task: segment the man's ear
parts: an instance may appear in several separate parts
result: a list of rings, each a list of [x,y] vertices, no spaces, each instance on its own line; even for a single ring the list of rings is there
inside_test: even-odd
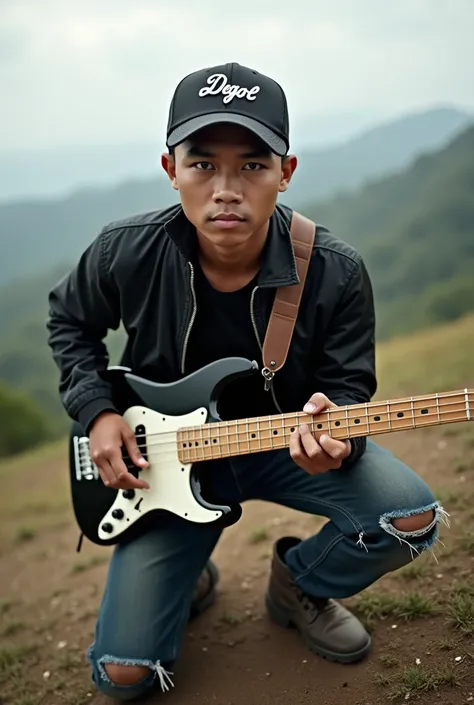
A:
[[[281,179],[279,189],[280,193],[286,191],[288,187],[294,172],[297,166],[297,156],[289,154],[283,157],[282,160],[282,168]]]
[[[167,152],[164,152],[161,157],[161,163],[163,168],[167,174],[171,182],[172,187],[176,190],[179,190],[176,178],[176,170],[175,159],[174,155]]]

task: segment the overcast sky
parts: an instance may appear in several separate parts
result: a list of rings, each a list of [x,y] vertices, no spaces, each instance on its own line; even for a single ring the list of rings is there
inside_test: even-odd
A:
[[[370,117],[398,115],[432,105],[451,104],[474,110],[474,0],[240,0],[230,3],[211,0],[0,0],[0,149],[163,140],[169,102],[176,83],[193,69],[234,60],[266,73],[278,80],[287,92],[291,124],[303,123],[313,118],[336,119],[352,113],[355,121]]]

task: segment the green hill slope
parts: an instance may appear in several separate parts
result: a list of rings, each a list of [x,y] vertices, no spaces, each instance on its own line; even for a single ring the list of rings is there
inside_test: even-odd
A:
[[[319,205],[309,204],[303,211],[355,246],[365,258],[374,286],[379,320],[378,333],[380,338],[417,327],[452,319],[474,308],[474,127],[470,127],[441,151],[421,158],[407,171],[369,185],[357,194],[344,195]]]

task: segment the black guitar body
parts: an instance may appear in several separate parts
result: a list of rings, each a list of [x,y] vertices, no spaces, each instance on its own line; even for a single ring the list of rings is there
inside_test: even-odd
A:
[[[163,384],[150,381],[134,375],[131,370],[121,367],[110,367],[104,375],[112,382],[114,402],[121,415],[134,406],[144,407],[165,416],[179,416],[191,413],[197,409],[204,407],[208,414],[206,423],[221,420],[217,413],[217,404],[221,389],[236,378],[256,373],[258,369],[257,363],[241,358],[227,358],[215,362],[173,383]],[[88,441],[80,424],[74,421],[70,427],[69,444],[69,458],[71,497],[76,520],[82,534],[97,545],[111,545],[129,540],[160,519],[161,510],[149,511],[133,523],[118,536],[99,537],[98,530],[104,517],[115,503],[120,490],[110,489],[104,485],[94,464],[86,460],[89,456]],[[229,506],[220,504],[218,498],[212,496],[199,474],[200,463],[195,463],[190,474],[190,483],[195,500],[203,507],[213,510],[223,515],[216,522],[223,526],[231,525],[240,519],[242,512],[240,505]],[[135,433],[146,434],[146,426],[140,425],[133,429]],[[131,471],[137,476],[140,471],[138,467]],[[147,458],[146,448],[144,454]]]

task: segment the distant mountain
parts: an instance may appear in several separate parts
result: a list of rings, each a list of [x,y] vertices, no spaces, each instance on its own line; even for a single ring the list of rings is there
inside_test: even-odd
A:
[[[428,111],[409,115],[394,121],[388,122],[368,131],[338,147],[325,150],[302,152],[299,156],[299,165],[292,180],[291,189],[293,201],[298,204],[329,198],[339,192],[350,191],[358,188],[367,182],[408,167],[416,156],[442,148],[454,137],[474,121],[474,115],[448,108],[439,108]]]
[[[470,126],[439,152],[419,157],[409,169],[368,185],[358,193],[342,195],[319,205],[311,202],[301,210],[310,217],[330,228],[333,233],[354,245],[364,257],[373,282],[378,312],[378,336],[384,337],[441,321],[450,320],[474,308],[474,126]]]
[[[33,149],[0,151],[0,203],[22,200],[54,199],[67,198],[72,192],[86,188],[111,188],[122,182],[135,179],[152,178],[161,172],[160,158],[162,150],[158,143],[145,143],[114,145],[95,145]]]
[[[19,277],[31,276],[65,261],[74,261],[107,222],[142,211],[156,209],[177,202],[178,196],[164,176],[151,179],[130,180],[114,187],[91,188],[78,191],[66,198],[44,201],[32,200],[0,205],[0,283],[7,283]],[[303,204],[316,202],[340,192],[358,188],[368,180],[403,168],[420,153],[437,149],[458,133],[471,119],[469,115],[452,109],[439,109],[407,117],[374,129],[339,147],[323,151],[310,151],[300,156],[300,162],[289,190],[282,200],[289,205],[298,208]]]
[[[163,137],[158,134],[155,141],[147,139],[132,144],[90,145],[65,146],[22,150],[14,149],[0,149],[0,203],[22,200],[55,199],[68,197],[72,192],[86,188],[112,187],[123,182],[137,179],[165,177],[161,169],[160,158],[164,143]],[[349,139],[381,121],[373,110],[345,112],[341,114],[320,114],[314,117],[292,121],[291,134],[292,150],[311,149],[321,149],[334,146]]]
[[[336,197],[324,203],[311,202],[300,209],[318,222],[329,227],[334,234],[355,245],[364,257],[373,282],[377,312],[377,339],[381,340],[399,333],[455,319],[474,309],[474,142],[474,125],[459,135],[445,147],[435,153],[418,158],[412,166],[396,174],[374,182],[355,194]],[[57,392],[58,373],[46,343],[47,294],[50,288],[73,261],[65,259],[59,265],[60,257],[68,249],[64,247],[55,253],[58,266],[45,274],[16,282],[0,288],[0,379],[28,393],[53,415],[58,415],[58,429],[65,427]],[[110,333],[108,340],[113,361],[117,362],[123,339],[122,331]],[[40,262],[43,249],[39,246],[26,254]],[[70,231],[65,224],[63,241],[67,241]]]

